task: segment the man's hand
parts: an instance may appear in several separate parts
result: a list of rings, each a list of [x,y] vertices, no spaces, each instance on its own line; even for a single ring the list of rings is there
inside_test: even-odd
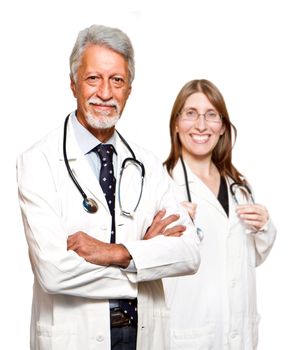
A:
[[[113,265],[118,266],[125,268],[130,264],[131,257],[127,249],[123,245],[119,244],[112,244],[103,242],[96,239],[81,231],[80,231],[68,236],[67,242],[67,250],[73,250],[80,256],[90,263],[105,266],[109,266]]]
[[[158,235],[162,235],[174,237],[178,237],[181,236],[186,229],[186,227],[182,225],[177,225],[170,228],[167,228],[168,225],[178,220],[179,219],[179,215],[178,214],[174,214],[167,216],[169,217],[164,218],[166,211],[164,208],[157,213],[153,219],[152,223],[148,229],[144,237],[144,240],[146,240],[154,237]]]

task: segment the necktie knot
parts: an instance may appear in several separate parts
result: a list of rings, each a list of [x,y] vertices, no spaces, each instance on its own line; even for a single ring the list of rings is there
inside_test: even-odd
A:
[[[99,144],[98,146],[93,149],[99,156],[101,160],[102,164],[104,161],[104,163],[111,162],[112,164],[113,153],[116,153],[113,145],[111,144]]]

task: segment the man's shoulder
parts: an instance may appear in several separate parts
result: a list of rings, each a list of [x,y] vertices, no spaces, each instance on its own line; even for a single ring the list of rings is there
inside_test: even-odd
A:
[[[62,139],[62,135],[63,131],[62,125],[58,127],[57,127],[49,132],[41,138],[35,142],[27,149],[21,153],[19,157],[22,157],[31,155],[39,153],[52,152],[56,151],[57,149],[56,145],[58,145],[60,140]]]

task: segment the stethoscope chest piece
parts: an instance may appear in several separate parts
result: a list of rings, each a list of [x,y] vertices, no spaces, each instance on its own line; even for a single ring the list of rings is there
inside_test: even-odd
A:
[[[200,240],[201,242],[204,236],[204,234],[201,228],[200,227],[196,227],[196,229],[197,235]]]
[[[90,213],[94,213],[97,212],[98,208],[98,206],[96,202],[96,201],[91,198],[85,198],[83,201],[83,206],[86,212]]]

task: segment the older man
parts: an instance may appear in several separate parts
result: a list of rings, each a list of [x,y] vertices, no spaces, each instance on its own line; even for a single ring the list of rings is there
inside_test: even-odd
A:
[[[142,349],[168,349],[168,315],[166,310],[161,278],[195,273],[200,261],[196,231],[185,211],[178,204],[174,197],[170,181],[164,173],[160,162],[149,152],[133,144],[129,145],[115,129],[131,91],[131,86],[134,76],[134,57],[132,45],[125,33],[115,28],[94,25],[80,32],[70,58],[71,88],[77,102],[77,109],[66,118],[64,125],[53,131],[20,156],[17,164],[20,203],[31,262],[35,278],[33,296],[31,331],[31,350],[45,350]]]

